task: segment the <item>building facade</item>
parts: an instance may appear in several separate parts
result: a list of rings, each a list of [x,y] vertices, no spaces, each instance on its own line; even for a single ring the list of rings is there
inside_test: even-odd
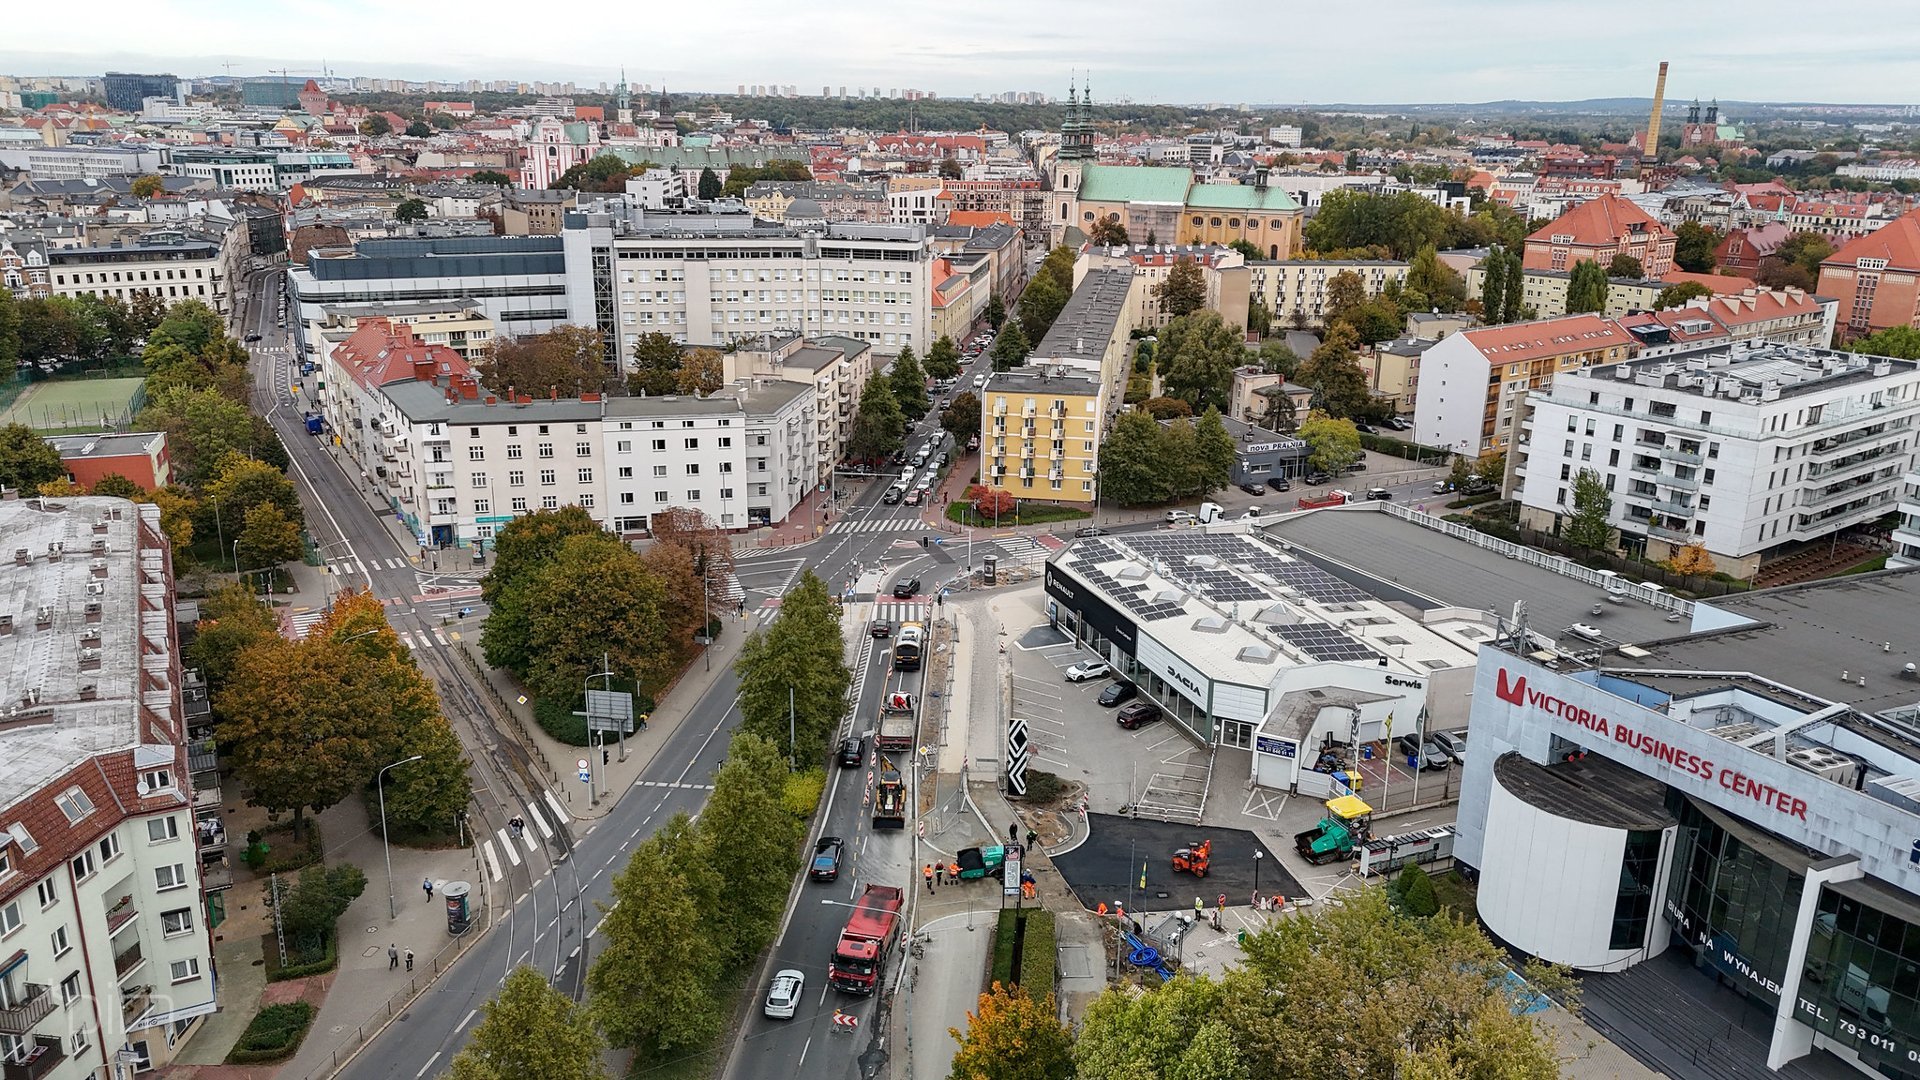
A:
[[[1843,244],[1821,264],[1817,292],[1840,300],[1840,338],[1847,341],[1895,326],[1920,326],[1920,209],[1892,221],[1876,231]]]
[[[153,491],[172,483],[173,477],[165,432],[139,432],[119,434],[95,434],[46,437],[45,441],[59,453],[69,481],[88,489],[106,477],[116,475],[131,481],[145,491]]]
[[[1389,280],[1405,284],[1409,263],[1381,260],[1269,260],[1249,262],[1251,295],[1260,299],[1268,308],[1274,327],[1324,326],[1327,320],[1327,284],[1340,273],[1351,273],[1358,277],[1369,299],[1378,298]]]
[[[1030,369],[993,373],[980,393],[982,483],[1007,490],[1017,498],[1090,505],[1096,501],[1096,465],[1105,414],[1103,386],[1098,380],[1078,374],[1052,374]]]
[[[552,187],[570,168],[590,161],[602,151],[598,125],[579,121],[564,121],[557,117],[546,115],[535,122],[521,148],[520,186],[531,189]]]
[[[1507,449],[1513,437],[1517,405],[1524,395],[1546,389],[1563,373],[1626,360],[1635,340],[1612,321],[1590,314],[1462,331],[1446,338],[1421,353],[1415,409],[1414,441],[1473,458]]]
[[[130,301],[136,293],[149,293],[171,304],[188,298],[201,301],[224,318],[232,316],[231,267],[220,245],[190,240],[176,243],[155,242],[123,247],[58,248],[47,253],[53,296],[93,295]]]
[[[1605,269],[1618,254],[1638,259],[1645,277],[1657,278],[1671,270],[1675,237],[1672,231],[1634,203],[1615,195],[1605,194],[1576,205],[1526,238],[1522,265],[1527,269],[1570,270],[1578,261],[1596,261]]]

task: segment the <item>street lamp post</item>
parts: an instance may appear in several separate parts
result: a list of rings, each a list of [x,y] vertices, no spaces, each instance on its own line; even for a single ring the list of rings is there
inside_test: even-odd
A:
[[[396,917],[396,912],[387,824],[384,803],[384,776],[387,771],[398,766],[422,760],[422,755],[417,754],[383,767],[377,775],[377,788],[379,800],[383,849],[389,898],[389,913],[390,921]]]
[[[1257,901],[1259,890],[1260,869],[1264,856],[1264,852],[1257,846],[1253,854],[1254,862],[1254,892]]]

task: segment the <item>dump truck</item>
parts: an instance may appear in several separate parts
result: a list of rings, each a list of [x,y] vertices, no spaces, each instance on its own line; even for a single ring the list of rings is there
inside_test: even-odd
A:
[[[879,758],[879,768],[873,798],[872,822],[875,829],[905,829],[907,795],[902,774],[889,757],[883,754]]]
[[[1307,496],[1300,497],[1296,501],[1296,509],[1305,510],[1344,505],[1352,499],[1351,493],[1335,489],[1323,495]]]
[[[1327,813],[1313,828],[1295,834],[1296,851],[1310,863],[1318,865],[1351,856],[1358,845],[1365,842],[1371,819],[1371,807],[1356,796],[1348,795],[1325,801]]]
[[[901,688],[905,680],[896,680],[881,696],[877,730],[877,742],[880,749],[887,751],[904,751],[913,749],[917,740],[918,715],[916,695]]]
[[[898,935],[905,892],[898,887],[867,884],[835,945],[828,972],[828,982],[834,989],[854,994],[871,995],[877,986],[879,974]]]

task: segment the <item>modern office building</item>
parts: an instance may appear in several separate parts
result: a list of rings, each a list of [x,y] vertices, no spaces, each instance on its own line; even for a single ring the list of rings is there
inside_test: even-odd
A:
[[[1612,495],[1609,522],[1620,530],[1622,545],[1660,559],[1691,543],[1705,547],[1721,572],[1750,578],[1774,552],[1828,536],[1897,511],[1904,475],[1915,465],[1916,421],[1920,416],[1920,363],[1798,346],[1748,343],[1559,373],[1552,386],[1531,393],[1518,473],[1523,523],[1551,530],[1571,512],[1573,481],[1583,469],[1596,472]]]
[[[188,773],[187,730],[170,552],[156,508],[110,497],[0,502],[0,545],[12,553],[0,569],[0,661],[7,718],[0,726],[0,1059],[9,1078],[109,1077],[169,1064],[217,1005],[200,852],[221,822],[219,802],[199,809]]]
[[[125,112],[140,112],[144,99],[152,97],[174,98],[178,95],[180,79],[172,74],[147,74],[116,72],[107,72],[101,81],[105,98],[109,108]]]

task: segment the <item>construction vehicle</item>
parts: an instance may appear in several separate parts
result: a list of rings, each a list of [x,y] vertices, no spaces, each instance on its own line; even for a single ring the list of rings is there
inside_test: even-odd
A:
[[[1370,839],[1357,849],[1358,868],[1362,875],[1388,874],[1410,863],[1431,863],[1450,857],[1453,849],[1454,835],[1452,827],[1442,827],[1383,838]]]
[[[902,774],[889,757],[883,754],[879,756],[879,769],[874,788],[872,822],[875,829],[905,829],[907,795]]]
[[[904,892],[898,887],[867,884],[835,945],[828,972],[828,983],[835,989],[854,994],[872,995],[889,951],[898,935]]]
[[[920,622],[904,622],[896,633],[893,649],[894,654],[893,665],[896,671],[918,670],[921,666],[925,637],[925,628]]]
[[[1305,510],[1344,505],[1351,501],[1351,492],[1335,489],[1323,495],[1311,496],[1303,496],[1296,500],[1296,509]]]
[[[1211,838],[1176,850],[1172,856],[1172,870],[1176,873],[1184,872],[1192,874],[1198,878],[1205,878],[1210,868]]]
[[[1366,841],[1371,820],[1372,808],[1356,796],[1347,795],[1325,801],[1327,816],[1322,818],[1315,827],[1295,834],[1296,851],[1310,863],[1318,865],[1351,856],[1357,846]]]
[[[917,740],[917,701],[915,695],[900,689],[902,682],[896,682],[881,695],[877,742],[882,751],[904,751],[913,749]]]
[[[1006,849],[1002,846],[962,848],[954,855],[954,862],[961,867],[960,880],[974,880],[990,876],[1001,876],[1005,871]]]

